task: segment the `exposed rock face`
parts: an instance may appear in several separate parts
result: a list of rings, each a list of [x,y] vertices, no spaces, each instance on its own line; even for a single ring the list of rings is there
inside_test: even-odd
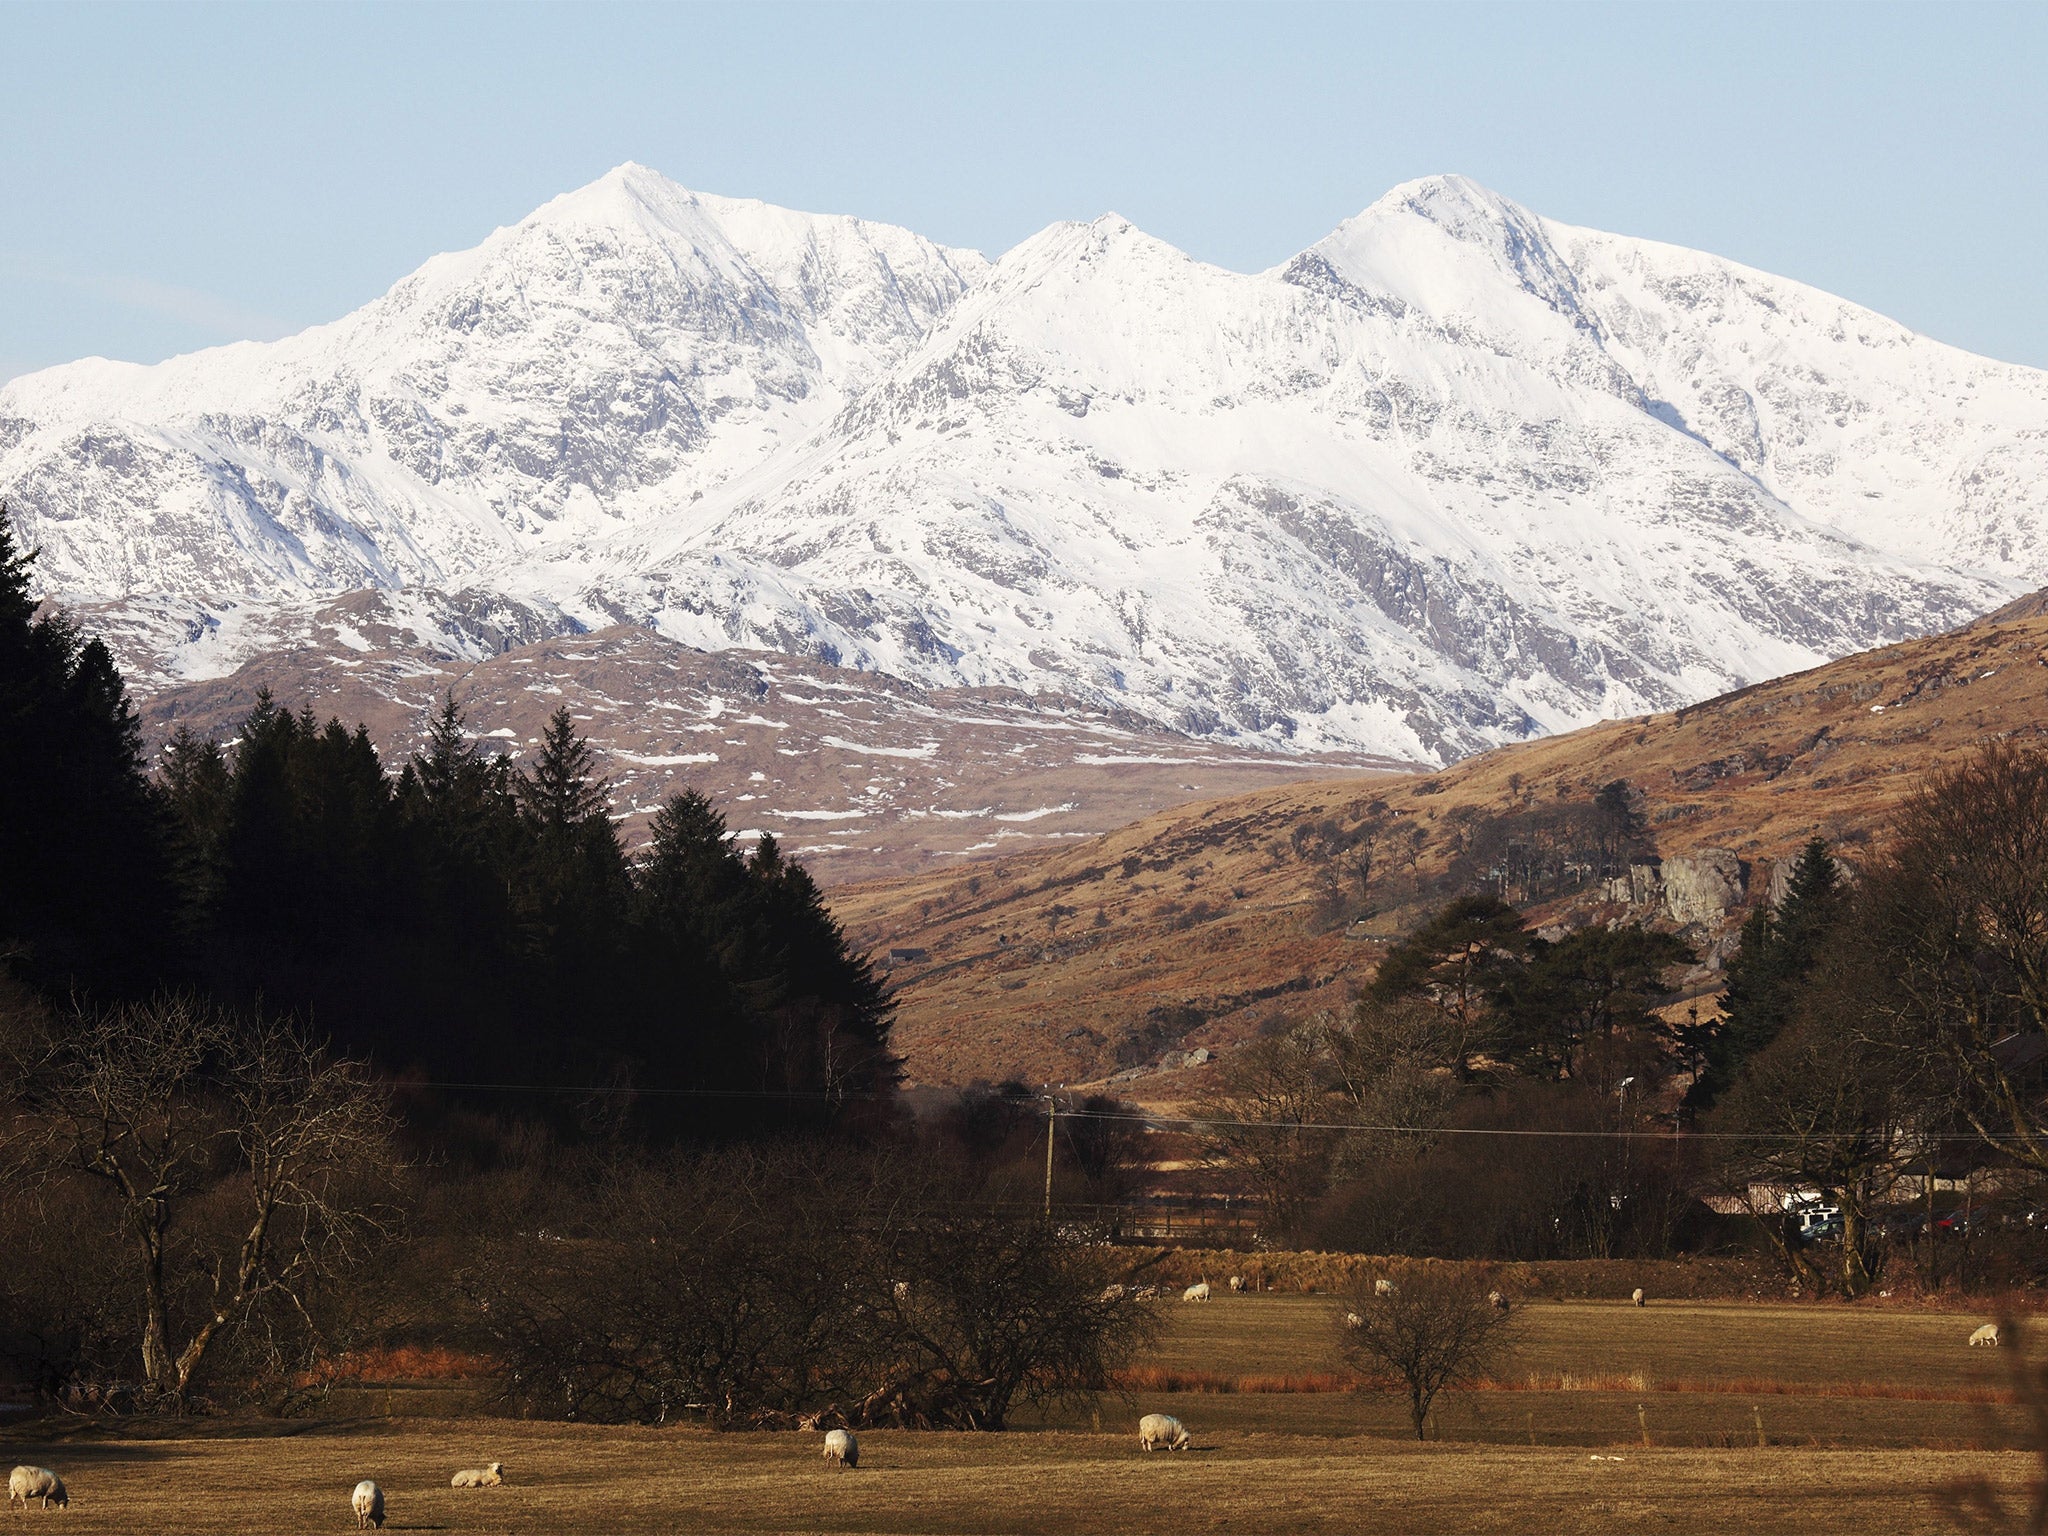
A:
[[[1664,906],[1673,919],[1681,924],[1714,925],[1743,903],[1746,886],[1746,872],[1742,862],[1734,853],[1721,849],[1702,849],[1693,854],[1665,859],[1662,864]]]
[[[1659,904],[1663,897],[1663,881],[1660,863],[1654,862],[1631,864],[1627,875],[1607,878],[1602,887],[1604,899],[1611,902],[1636,907],[1651,907]]]

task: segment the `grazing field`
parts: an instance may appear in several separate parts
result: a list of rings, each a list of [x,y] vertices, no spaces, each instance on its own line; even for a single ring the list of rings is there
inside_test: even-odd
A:
[[[859,1472],[825,1466],[818,1436],[559,1425],[491,1419],[387,1419],[235,1426],[203,1421],[177,1439],[51,1436],[47,1421],[0,1455],[58,1467],[75,1497],[63,1532],[268,1533],[351,1528],[347,1492],[360,1477],[376,1478],[389,1499],[388,1531],[565,1532],[1129,1533],[1486,1531],[1786,1533],[1851,1527],[1866,1533],[1951,1531],[1949,1485],[1973,1477],[2015,1492],[2037,1467],[2003,1398],[2002,1353],[1965,1347],[1975,1315],[1819,1307],[1559,1304],[1526,1309],[1517,1357],[1492,1387],[1445,1403],[1429,1444],[1416,1444],[1388,1393],[1241,1390],[1251,1377],[1329,1385],[1329,1302],[1320,1298],[1258,1296],[1169,1305],[1168,1329],[1141,1380],[1199,1379],[1213,1390],[1140,1390],[1003,1436],[864,1432]],[[1148,1409],[1178,1413],[1195,1433],[1192,1452],[1140,1454],[1133,1426]],[[509,1486],[473,1492],[447,1487],[453,1470],[502,1459]]]
[[[2009,1352],[1967,1347],[1966,1339],[1983,1315],[1899,1309],[1655,1302],[1642,1309],[1610,1302],[1531,1305],[1519,1314],[1513,1350],[1485,1389],[1441,1399],[1434,1427],[1444,1438],[1526,1444],[1639,1445],[1646,1427],[1655,1446],[1756,1446],[1759,1421],[1767,1442],[1815,1447],[2017,1447],[2025,1443],[2022,1412],[2007,1403]],[[1205,1305],[1172,1303],[1168,1330],[1151,1356],[1155,1370],[1134,1372],[1139,1408],[1177,1412],[1191,1422],[1309,1434],[1408,1434],[1403,1406],[1389,1393],[1271,1391],[1289,1385],[1330,1386],[1333,1302],[1323,1297],[1268,1296],[1222,1297]],[[1154,1385],[1198,1384],[1219,1390],[1158,1391]],[[2047,1329],[2030,1341],[2029,1353],[2048,1353]]]
[[[75,1499],[69,1514],[30,1514],[71,1536],[147,1532],[248,1536],[350,1528],[347,1493],[359,1477],[374,1477],[386,1489],[389,1531],[674,1533],[695,1532],[1107,1533],[1182,1536],[1189,1531],[1394,1533],[1483,1531],[1793,1533],[1854,1528],[1868,1536],[1948,1529],[1939,1484],[1965,1473],[2016,1486],[2030,1464],[2017,1454],[1843,1451],[1568,1450],[1436,1445],[1234,1431],[1198,1434],[1192,1452],[1139,1454],[1132,1434],[1031,1433],[994,1436],[892,1432],[863,1435],[863,1467],[852,1473],[826,1467],[815,1436],[617,1429],[468,1420],[429,1426],[323,1429],[285,1438],[38,1447],[65,1471]],[[508,1486],[476,1491],[451,1490],[448,1475],[487,1456],[506,1462]]]

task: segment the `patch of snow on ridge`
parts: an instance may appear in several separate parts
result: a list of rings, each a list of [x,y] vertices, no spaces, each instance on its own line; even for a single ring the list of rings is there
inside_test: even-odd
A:
[[[928,761],[936,755],[939,749],[939,742],[929,741],[915,748],[901,748],[858,744],[833,735],[825,735],[820,738],[823,745],[861,755],[889,757],[923,761]]]

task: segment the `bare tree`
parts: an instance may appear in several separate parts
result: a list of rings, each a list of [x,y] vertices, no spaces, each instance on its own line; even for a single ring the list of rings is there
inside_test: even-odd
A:
[[[1862,998],[1865,1033],[1925,1075],[1929,1090],[1946,1090],[1951,1108],[2003,1155],[2037,1172],[2048,1172],[2048,1114],[2043,1110],[2041,1040],[2048,1035],[2048,754],[2000,743],[1954,769],[1933,776],[1901,813],[1888,856],[1872,872],[1857,908],[1857,940],[1883,957],[1879,981]]]
[[[1838,955],[1822,972],[1791,1026],[1751,1061],[1714,1113],[1717,1183],[1744,1199],[1792,1274],[1817,1289],[1838,1288],[1845,1297],[1863,1296],[1874,1282],[1883,1254],[1871,1220],[1889,1200],[1919,1146],[1915,1134],[1926,1107],[1899,1071],[1897,1058],[1860,1038],[1856,1026],[1870,978]],[[1777,1202],[1777,1191],[1812,1190],[1840,1210],[1843,1224],[1837,1271],[1831,1278],[1818,1267],[1796,1228],[1794,1214]]]
[[[378,1181],[396,1167],[384,1100],[357,1064],[333,1058],[289,1022],[237,1018],[191,998],[174,996],[86,1015],[44,1046],[25,1074],[24,1171],[50,1181],[80,1175],[109,1191],[142,1298],[140,1360],[147,1399],[168,1408],[183,1406],[212,1345],[261,1306],[275,1301],[305,1315],[308,1289],[359,1259],[368,1243],[392,1227],[396,1211],[377,1197]]]
[[[1349,1116],[1353,1105],[1345,1098],[1333,1044],[1340,1027],[1331,1015],[1321,1013],[1271,1034],[1263,1034],[1226,1058],[1217,1087],[1200,1102],[1198,1132],[1210,1161],[1242,1171],[1262,1200],[1272,1229],[1286,1233],[1298,1227],[1309,1206],[1323,1195],[1329,1182],[1337,1140],[1326,1126]]]
[[[1491,1303],[1485,1283],[1470,1272],[1435,1266],[1405,1266],[1393,1279],[1364,1277],[1339,1299],[1334,1317],[1340,1353],[1355,1367],[1371,1372],[1391,1371],[1406,1387],[1412,1424],[1421,1440],[1430,1408],[1440,1393],[1483,1376],[1505,1352],[1514,1326],[1512,1316]]]

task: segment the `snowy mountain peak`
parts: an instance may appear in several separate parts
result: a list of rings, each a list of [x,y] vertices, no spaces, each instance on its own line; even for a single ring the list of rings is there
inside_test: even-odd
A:
[[[2048,578],[2048,376],[1955,352],[1831,296],[1697,252],[1556,224],[1458,175],[1404,183],[1278,270],[1242,275],[1202,263],[1113,214],[1042,230],[992,263],[888,225],[697,192],[630,162],[415,273],[356,313],[275,344],[228,347],[146,368],[75,364],[0,387],[0,488],[56,595],[86,604],[152,677],[217,675],[267,644],[345,645],[356,621],[331,617],[371,587],[407,646],[474,657],[547,632],[632,622],[697,647],[778,650],[927,683],[1060,692],[1203,736],[1269,749],[1359,748],[1427,760],[1608,715],[1660,708],[1956,621]]]
[[[1576,278],[1556,248],[1543,219],[1465,176],[1441,175],[1403,183],[1305,252],[1360,288],[1386,295],[1439,319],[1462,314],[1486,323],[1511,323],[1498,307],[1520,289],[1577,328],[1589,323],[1579,308]]]

